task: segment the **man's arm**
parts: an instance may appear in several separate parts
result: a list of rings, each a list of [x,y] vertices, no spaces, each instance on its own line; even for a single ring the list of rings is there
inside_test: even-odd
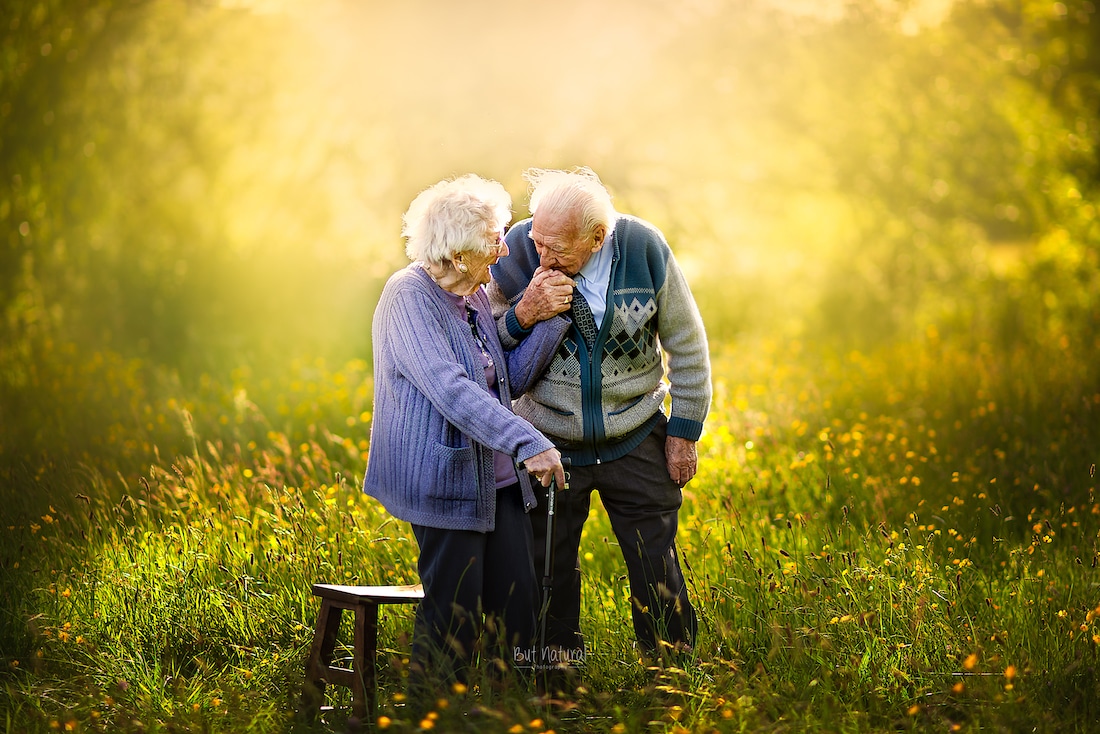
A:
[[[670,253],[666,266],[666,281],[658,296],[658,333],[661,345],[668,357],[668,374],[672,404],[665,449],[670,478],[682,487],[694,476],[697,470],[696,442],[700,437],[711,399],[711,377],[708,344],[701,317],[689,288],[678,265]]]

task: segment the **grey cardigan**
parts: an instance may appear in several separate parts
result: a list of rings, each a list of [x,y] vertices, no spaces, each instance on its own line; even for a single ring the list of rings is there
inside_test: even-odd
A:
[[[374,402],[371,438],[364,491],[381,502],[396,518],[418,525],[483,532],[495,530],[496,498],[492,451],[502,452],[521,462],[554,446],[552,442],[511,410],[512,399],[526,390],[547,367],[570,324],[562,316],[540,323],[528,338],[507,354],[502,350],[485,289],[480,289],[467,300],[477,313],[477,325],[497,366],[499,400],[488,391],[479,348],[466,321],[456,317],[446,293],[433,282],[420,263],[414,263],[391,276],[383,290],[373,318]],[[537,503],[526,471],[517,472],[526,510]]]

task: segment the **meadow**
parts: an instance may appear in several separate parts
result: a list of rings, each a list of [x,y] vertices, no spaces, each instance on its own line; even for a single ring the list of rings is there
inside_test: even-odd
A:
[[[368,724],[388,731],[661,732],[1090,731],[1100,724],[1100,502],[1095,493],[1100,400],[1093,345],[1058,339],[1023,350],[948,340],[931,329],[918,340],[868,351],[834,350],[795,341],[732,342],[714,346],[715,400],[702,444],[699,476],[686,487],[679,546],[703,624],[701,638],[689,661],[647,668],[633,649],[627,586],[619,550],[597,502],[582,545],[588,666],[580,688],[564,700],[539,699],[526,690],[491,695],[477,684],[440,699],[425,718],[409,719],[402,679],[412,618],[406,607],[384,613],[379,708],[375,722],[350,722],[347,691],[330,691],[331,710],[312,723],[298,713],[302,671],[319,605],[309,592],[314,581],[361,584],[416,582],[416,546],[408,529],[359,491],[372,416],[369,365],[297,361],[285,380],[254,377],[247,369],[185,385],[147,380],[141,364],[102,354],[41,362],[60,366],[34,375],[43,394],[68,395],[70,408],[101,421],[69,429],[89,439],[81,454],[66,460],[6,456],[0,570],[8,599],[1,621],[3,731],[340,731]]]

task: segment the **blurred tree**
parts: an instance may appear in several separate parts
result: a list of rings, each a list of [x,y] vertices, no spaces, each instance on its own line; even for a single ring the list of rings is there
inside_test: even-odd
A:
[[[161,3],[125,0],[52,0],[14,3],[5,14],[0,62],[0,273],[0,455],[27,457],[42,449],[72,459],[111,431],[141,435],[146,421],[141,408],[156,381],[174,373],[191,380],[205,372],[262,359],[273,365],[296,345],[305,353],[318,344],[308,337],[327,332],[313,320],[329,291],[318,285],[326,273],[349,270],[341,263],[317,264],[315,239],[324,239],[327,199],[321,195],[332,141],[324,138],[321,152],[310,157],[294,154],[311,139],[302,133],[301,115],[288,126],[275,89],[294,54],[275,53],[278,42],[291,36],[284,18],[228,9],[208,2]],[[270,153],[288,149],[289,166]],[[140,358],[144,368],[134,370],[130,358]],[[118,369],[104,375],[104,364]]]
[[[201,4],[168,6],[141,2],[20,3],[23,12],[6,27],[14,51],[9,57],[16,72],[2,91],[0,165],[9,188],[6,198],[7,241],[2,263],[6,337],[9,345],[42,332],[92,349],[111,347],[169,362],[188,350],[187,323],[200,327],[212,284],[204,275],[203,261],[220,258],[216,201],[210,201],[210,183],[225,143],[211,133],[201,100],[217,94],[213,78],[195,79],[196,54],[190,52],[196,38],[215,29],[203,26]]]
[[[29,332],[49,328],[55,317],[42,290],[48,262],[64,259],[63,228],[58,215],[70,203],[63,197],[74,180],[80,180],[83,150],[93,151],[93,141],[74,141],[68,100],[96,56],[100,55],[119,25],[110,22],[112,2],[105,0],[70,7],[60,0],[49,2],[18,2],[9,4],[1,32],[3,66],[0,75],[0,218],[4,233],[0,256],[0,302],[5,314],[0,352],[5,369],[10,372],[20,360],[12,358]]]
[[[358,184],[363,168],[392,152],[372,144],[369,119],[340,117],[319,93],[307,93],[326,75],[313,62],[318,40],[300,32],[291,16],[236,10],[203,0],[178,3],[111,0],[19,2],[4,29],[4,68],[0,90],[0,217],[6,234],[0,254],[0,304],[5,314],[0,361],[11,376],[29,367],[27,340],[46,336],[74,341],[90,352],[106,348],[191,375],[241,362],[271,362],[290,352],[313,353],[339,341],[334,309],[346,309],[362,331],[371,286],[351,280],[358,272],[342,259],[355,249],[333,238],[361,235],[360,231],[340,232],[333,207],[361,210],[372,202],[355,194],[386,191],[385,167],[375,166],[370,184]],[[369,259],[369,246],[353,265]]]
[[[1086,0],[1048,3],[1029,0],[994,0],[983,14],[965,6],[958,18],[970,25],[996,25],[1006,39],[996,50],[1007,76],[1029,102],[1020,106],[1014,123],[1023,145],[1022,167],[1030,174],[1029,187],[1039,217],[1030,239],[1038,245],[1026,250],[1023,258],[1007,275],[1004,292],[997,294],[994,307],[1002,342],[1071,345],[1087,349],[1100,348],[1100,223],[1096,214],[1100,199],[1100,21],[1095,4]]]
[[[1023,81],[1058,113],[1063,123],[1058,140],[1064,170],[1078,181],[1082,194],[1091,198],[1100,182],[1100,159],[1096,156],[1100,134],[1100,23],[1095,4],[1088,0],[1071,0],[1051,3],[1032,0],[1000,0],[991,4],[990,13],[1015,43],[998,48],[1001,57],[1015,77]],[[989,18],[975,18],[970,23],[989,22]]]
[[[789,139],[807,139],[823,168],[811,179],[838,193],[847,215],[832,214],[849,225],[824,263],[820,305],[809,319],[813,331],[872,341],[892,338],[934,321],[982,340],[993,326],[1006,341],[1027,341],[1052,323],[1040,314],[1027,326],[1004,322],[1004,314],[1060,302],[1059,324],[1072,320],[1095,335],[1097,323],[1085,306],[1096,283],[1096,258],[1076,251],[1084,242],[1095,241],[1093,205],[1097,116],[1096,22],[1092,3],[992,2],[956,2],[943,22],[917,26],[911,13],[915,3],[850,3],[841,19],[805,19],[799,24],[789,78],[804,94],[784,93],[777,101],[777,123],[788,126]],[[1006,284],[1002,263],[1016,261],[1023,252],[1025,269]],[[1039,298],[1014,296],[1031,279],[1039,287]],[[1071,237],[1048,237],[1066,227]],[[1054,250],[1061,251],[1057,265],[1049,259]],[[1065,291],[1065,298],[1051,297],[1051,291]],[[793,192],[799,183],[786,179]]]
[[[958,21],[957,15],[936,26],[904,32],[902,7],[862,6],[814,39],[816,64],[804,67],[818,74],[806,83],[830,91],[822,106],[802,108],[800,117],[824,147],[838,187],[852,213],[846,256],[832,260],[820,313],[822,323],[866,339],[886,339],[950,312],[967,312],[974,286],[985,277],[986,249],[990,242],[1021,240],[1031,235],[1043,213],[1033,194],[1034,171],[1020,165],[1025,146],[1013,122],[1035,110],[1035,103],[1009,84],[997,55],[998,44],[1006,41],[996,26]],[[1036,160],[1038,168],[1051,162]]]

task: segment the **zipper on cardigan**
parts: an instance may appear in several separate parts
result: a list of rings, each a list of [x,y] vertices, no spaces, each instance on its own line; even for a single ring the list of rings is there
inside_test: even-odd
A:
[[[609,317],[613,319],[612,283],[614,282],[614,270],[618,257],[618,251],[616,247],[607,289],[605,296],[605,311],[597,330],[595,340],[590,351],[582,336],[581,340],[586,354],[589,380],[587,394],[589,406],[595,406],[594,410],[586,411],[584,398],[582,394],[582,413],[585,422],[591,422],[591,446],[596,465],[603,463],[598,450],[599,440],[605,438],[602,423],[602,404],[600,387],[602,387],[602,357],[597,360],[593,355],[602,354],[602,347],[606,338],[605,331]],[[597,437],[597,428],[601,434]]]
[[[582,392],[582,422],[585,428],[591,428],[583,432],[590,436],[590,445],[597,465],[603,463],[598,451],[599,438],[597,434],[598,424],[596,417],[602,414],[602,403],[599,398],[599,391],[596,386],[600,381],[601,367],[592,358],[596,350],[594,344],[591,352],[582,337],[581,342],[578,346],[578,351],[583,350],[587,364],[588,380],[587,389]],[[598,410],[592,408],[593,405],[597,406]]]

